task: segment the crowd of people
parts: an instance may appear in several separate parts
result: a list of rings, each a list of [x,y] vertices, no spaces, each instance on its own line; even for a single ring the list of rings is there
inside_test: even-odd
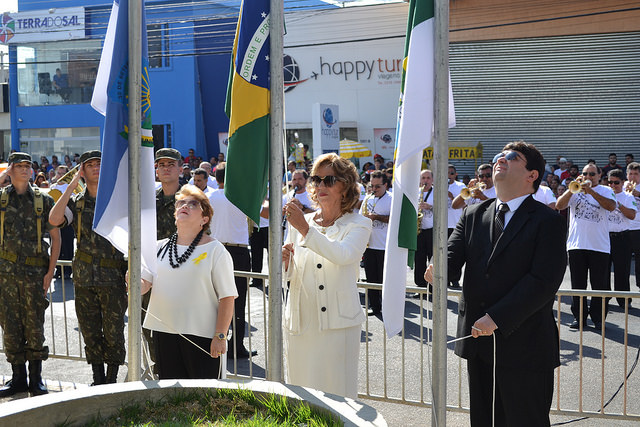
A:
[[[353,163],[334,154],[325,154],[310,162],[288,162],[282,191],[284,242],[282,256],[288,282],[284,320],[287,381],[355,398],[360,327],[366,315],[381,316],[381,292],[370,291],[363,312],[356,284],[358,280],[381,284],[393,189],[393,163],[377,155],[358,172]],[[0,313],[7,357],[13,368],[12,380],[0,390],[1,397],[29,389],[34,394],[46,393],[40,377],[41,363],[48,355],[43,329],[45,301],[41,296],[49,287],[59,255],[71,251],[76,310],[95,384],[116,382],[118,367],[124,363],[124,315],[126,308],[125,264],[121,253],[91,229],[100,170],[100,151],[90,151],[78,156],[64,156],[64,165],[43,156],[38,164],[26,153],[11,153],[9,169],[0,175],[0,181],[8,185],[2,191],[2,245],[0,265],[4,273],[0,279],[13,291],[0,293],[4,307],[29,304],[25,309]],[[247,278],[233,277],[233,270],[262,272],[264,252],[268,247],[269,203],[264,201],[259,225],[252,222],[224,196],[225,164],[224,153],[205,162],[191,149],[186,156],[174,149],[164,148],[155,152],[159,275],[143,275],[143,332],[159,378],[220,378],[228,358],[252,358],[258,351],[245,348]],[[640,166],[629,153],[622,167],[613,152],[603,168],[591,160],[581,168],[559,155],[554,165],[547,164],[534,146],[515,142],[491,161],[480,165],[471,179],[460,181],[455,164],[448,165],[448,231],[450,245],[465,241],[460,228],[478,226],[472,233],[493,238],[495,226],[483,224],[473,214],[502,200],[507,210],[501,224],[505,234],[520,220],[512,213],[522,206],[546,219],[539,205],[563,218],[561,262],[567,254],[573,289],[586,289],[588,275],[593,290],[610,290],[611,266],[614,272],[613,289],[621,292],[630,291],[631,262],[640,270],[640,215],[636,215],[640,201]],[[423,169],[416,192],[418,215],[414,276],[415,286],[431,287],[428,265],[433,255],[434,176],[431,170]],[[571,308],[576,320],[570,328],[586,327],[589,316],[597,328],[604,327],[609,300],[595,297],[590,302],[576,297]],[[504,329],[506,314],[496,310],[494,320],[464,319],[462,333]],[[502,178],[508,165],[525,162],[517,177]],[[28,316],[25,330],[11,329],[17,312]],[[459,270],[449,271],[449,287],[460,287]],[[61,193],[56,202],[40,189],[57,187]],[[16,297],[27,286],[32,297],[26,302]],[[474,271],[463,256],[453,264]],[[76,166],[79,170],[64,182],[58,180]],[[22,239],[30,244],[6,246],[12,239]],[[555,276],[549,283],[550,294],[557,290]],[[254,279],[251,285],[265,289],[261,279]],[[621,306],[631,305],[627,298],[616,299]],[[459,354],[466,355],[469,347],[461,344]],[[516,189],[509,187],[511,181],[522,184]],[[364,268],[364,278],[358,276],[359,266]],[[10,215],[17,209],[26,215]],[[520,201],[511,206],[510,196]],[[29,382],[25,366],[29,362]]]

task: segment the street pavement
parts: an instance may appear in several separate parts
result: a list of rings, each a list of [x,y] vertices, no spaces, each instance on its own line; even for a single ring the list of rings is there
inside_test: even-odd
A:
[[[407,298],[405,309],[405,337],[397,336],[385,341],[382,320],[371,315],[363,326],[359,372],[360,393],[378,396],[374,399],[361,399],[380,411],[390,426],[431,426],[431,410],[423,405],[393,403],[388,400],[403,398],[418,402],[432,402],[430,386],[431,347],[427,343],[429,334],[431,306],[427,299]],[[622,382],[625,359],[624,311],[612,300],[604,337],[589,323],[583,333],[567,328],[572,320],[569,309],[569,299],[564,297],[561,312],[561,365],[559,369],[561,409],[578,410],[580,385],[579,341],[583,341],[582,386],[582,405],[584,410],[595,411],[613,395]],[[56,354],[78,359],[81,352],[80,336],[75,313],[72,281],[59,279],[54,282],[51,307],[46,316],[47,344]],[[251,347],[258,350],[258,355],[250,360],[228,361],[228,371],[245,376],[265,377],[265,325],[268,311],[267,298],[261,289],[251,287],[249,302],[251,313]],[[56,392],[86,387],[92,382],[90,366],[83,361],[51,358],[43,364],[43,375],[50,390]],[[640,373],[635,365],[640,344],[640,299],[636,299],[629,312],[627,341],[629,346],[626,354],[627,372],[632,371],[627,382],[626,412],[635,415],[640,414]],[[448,344],[447,360],[447,404],[454,407],[468,407],[465,365],[453,352],[453,344]],[[577,417],[567,416],[552,416],[552,423],[567,423],[577,426],[625,426],[638,425],[630,421],[592,418],[576,421]],[[455,338],[457,314],[457,297],[449,294],[447,314],[448,340]],[[452,426],[469,426],[468,414],[459,409],[448,411],[446,423]],[[623,389],[605,409],[605,412],[623,413]],[[0,374],[5,382],[11,375],[10,365],[4,361],[0,366]],[[560,289],[570,289],[568,269]],[[125,365],[119,372],[119,382],[125,381],[127,370]],[[412,272],[407,270],[407,284],[413,284]],[[633,291],[637,291],[634,272],[631,279]],[[599,382],[603,371],[605,378],[604,386]],[[604,344],[606,357],[602,360],[601,353]],[[552,409],[557,409],[557,400],[555,396]],[[13,398],[26,398],[26,393]],[[404,371],[402,360],[404,353]]]

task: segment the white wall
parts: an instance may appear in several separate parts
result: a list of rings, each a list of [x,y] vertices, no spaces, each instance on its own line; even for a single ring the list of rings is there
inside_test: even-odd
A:
[[[407,4],[395,4],[350,8],[328,11],[291,14],[285,18],[287,30],[284,40],[284,53],[291,56],[299,66],[301,83],[285,94],[285,121],[295,127],[311,126],[312,105],[317,102],[339,105],[341,123],[357,123],[359,141],[368,146],[375,155],[377,147],[374,140],[374,128],[395,128],[401,79],[401,65],[404,52],[404,41],[406,29]]]

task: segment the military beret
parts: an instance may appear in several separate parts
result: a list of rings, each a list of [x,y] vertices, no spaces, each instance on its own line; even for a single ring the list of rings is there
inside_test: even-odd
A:
[[[88,161],[94,159],[101,159],[101,151],[97,150],[92,150],[84,152],[80,157],[79,160],[81,164],[83,164]]]
[[[14,152],[9,155],[8,163],[13,164],[17,163],[26,162],[32,163],[32,159],[30,155],[28,153],[20,152]]]
[[[155,156],[155,160],[156,162],[161,159],[170,159],[175,160],[182,161],[182,157],[179,151],[175,149],[171,148],[161,148],[156,152]]]

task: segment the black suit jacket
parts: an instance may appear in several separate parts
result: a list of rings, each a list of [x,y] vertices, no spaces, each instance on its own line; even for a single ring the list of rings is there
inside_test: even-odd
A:
[[[464,264],[463,296],[459,304],[458,337],[469,335],[473,324],[487,312],[498,326],[496,333],[497,366],[540,371],[556,368],[559,364],[559,350],[558,333],[552,309],[555,295],[561,283],[566,267],[566,220],[556,212],[529,196],[522,203],[508,223],[494,250],[492,244],[493,223],[496,210],[496,200],[492,199],[467,208],[449,239],[448,248],[448,269],[450,279],[459,278]],[[456,354],[466,359],[478,356],[488,363],[493,362],[493,337],[481,337],[458,341],[455,346]]]

